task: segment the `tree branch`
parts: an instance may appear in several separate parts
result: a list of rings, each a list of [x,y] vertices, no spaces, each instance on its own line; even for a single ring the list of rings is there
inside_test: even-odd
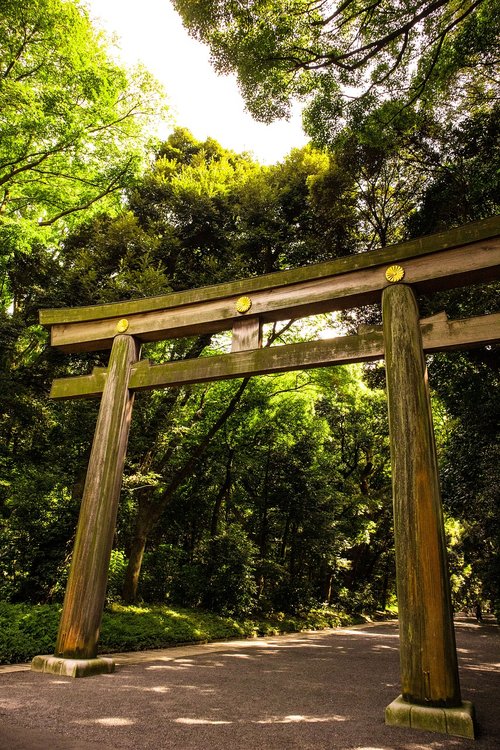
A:
[[[64,210],[47,220],[38,222],[38,226],[50,226],[63,217],[88,208],[102,198],[120,188],[122,186],[118,182],[126,173],[130,165],[132,160],[130,159],[127,164],[103,191],[86,202],[82,204]]]

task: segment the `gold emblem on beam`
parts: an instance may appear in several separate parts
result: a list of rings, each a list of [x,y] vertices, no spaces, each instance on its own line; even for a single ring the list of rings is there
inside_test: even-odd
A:
[[[126,332],[129,326],[129,321],[125,318],[119,320],[116,326],[116,330],[118,333],[122,333]]]
[[[392,265],[386,270],[385,274],[386,278],[389,282],[394,283],[401,281],[404,278],[405,272],[402,266],[398,265]]]
[[[236,308],[237,312],[243,314],[249,311],[252,305],[251,299],[247,296],[242,296],[237,300],[236,304]]]

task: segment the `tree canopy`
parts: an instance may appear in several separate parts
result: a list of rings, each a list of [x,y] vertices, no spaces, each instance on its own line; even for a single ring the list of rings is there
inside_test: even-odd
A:
[[[280,0],[252,0],[242,3],[231,0],[175,0],[175,5],[191,34],[209,44],[216,69],[225,73],[235,71],[249,111],[258,119],[265,121],[288,115],[292,97],[305,98],[308,103],[306,124],[310,134],[317,135],[318,129],[329,131],[330,137],[341,129],[345,123],[359,119],[360,114],[372,112],[383,102],[392,101],[394,106],[387,112],[381,122],[388,122],[399,111],[413,104],[443,106],[455,109],[462,102],[495,97],[498,56],[498,9],[494,0],[469,0],[463,3],[452,0],[421,0],[417,2],[402,2],[345,0],[341,2],[294,0],[285,3]]]
[[[3,224],[24,217],[42,226],[49,226],[75,212],[86,209],[106,196],[119,193],[144,157],[148,117],[161,111],[158,86],[146,71],[138,69],[131,75],[111,60],[103,36],[94,29],[83,6],[69,0],[37,0],[27,3],[3,0],[0,27],[0,209]]]

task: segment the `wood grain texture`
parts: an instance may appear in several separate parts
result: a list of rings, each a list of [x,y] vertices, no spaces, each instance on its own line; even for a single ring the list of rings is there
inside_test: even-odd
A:
[[[115,338],[108,368],[87,474],[70,571],[55,652],[56,657],[92,659],[96,656],[99,631],[105,597],[109,563],[112,545],[133,401],[133,397],[128,388],[131,365],[138,360],[139,347],[130,335],[120,335]]]
[[[279,288],[306,281],[312,281],[381,265],[387,265],[432,253],[486,240],[500,235],[500,217],[496,216],[481,221],[468,224],[458,228],[387,247],[383,249],[354,255],[296,269],[268,274],[252,278],[154,297],[76,308],[49,309],[40,311],[40,324],[49,326],[57,324],[126,317],[140,313],[158,311],[207,301],[211,301]],[[333,248],[332,255],[336,254]]]
[[[250,318],[242,318],[234,321],[232,331],[232,336],[231,351],[234,352],[260,348],[262,344],[262,327],[259,317],[252,317]]]
[[[383,297],[383,316],[393,489],[398,604],[399,612],[401,680],[403,699],[413,703],[435,706],[458,706],[461,702],[454,631],[448,577],[439,479],[426,367],[423,350],[416,299],[412,289],[404,284],[386,288]]]
[[[245,349],[241,352],[151,366],[148,362],[139,362],[131,368],[130,388],[143,390],[175,385],[282,372],[290,370],[376,360],[384,357],[382,327],[368,326],[358,335],[252,350]],[[500,342],[500,313],[455,321],[448,321],[444,313],[420,321],[424,350],[430,352],[466,348]],[[106,379],[106,369],[95,368],[91,375],[57,379],[53,382],[50,397],[56,399],[84,398],[97,396],[102,392]]]
[[[381,262],[382,252],[378,256],[378,263],[373,263],[368,267],[318,279],[311,279],[288,285],[256,291],[251,295],[253,315],[259,316],[262,322],[305,317],[309,315],[339,310],[380,301],[382,291],[390,284],[385,277],[387,262]],[[467,285],[500,278],[500,237],[409,259],[404,263],[406,283],[410,284],[420,293],[429,293],[456,286]],[[239,318],[235,308],[237,297],[233,295],[219,299],[168,307],[152,312],[140,312],[126,316],[129,326],[126,331],[143,342],[229,330]],[[116,317],[51,324],[51,345],[69,352],[97,350],[110,347],[122,314],[116,307]]]

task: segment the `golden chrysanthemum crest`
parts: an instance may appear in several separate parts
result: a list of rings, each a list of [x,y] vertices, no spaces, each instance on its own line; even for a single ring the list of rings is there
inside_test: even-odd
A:
[[[399,265],[392,265],[387,268],[385,274],[386,278],[389,282],[394,283],[401,281],[404,278],[405,272],[403,267]]]
[[[236,305],[236,309],[238,313],[244,314],[250,310],[252,303],[251,299],[247,296],[242,296],[237,300]]]

